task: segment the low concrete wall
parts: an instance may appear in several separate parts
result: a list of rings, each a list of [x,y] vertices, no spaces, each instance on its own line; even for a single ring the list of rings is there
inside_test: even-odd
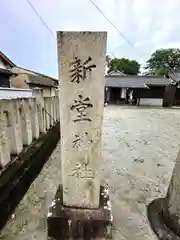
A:
[[[141,98],[140,101],[140,106],[162,106],[163,102],[163,99],[159,99],[147,98]]]
[[[11,99],[24,98],[28,98],[33,97],[33,91],[29,89],[25,89],[13,88],[4,88],[0,87],[0,99]]]
[[[53,150],[55,148],[56,144],[60,137],[59,114],[59,104],[58,95],[50,97],[44,97],[41,89],[37,89],[33,91],[33,96],[31,90],[23,91],[23,90],[12,92],[14,90],[9,90],[9,96],[4,96],[0,101],[0,210],[1,214],[0,223],[0,228],[4,225],[8,218],[8,217],[19,202],[31,183],[37,175]],[[28,96],[29,92],[32,95]]]
[[[43,166],[56,146],[57,143],[60,138],[60,125],[58,121],[55,126],[50,129],[47,133],[40,136],[39,138],[26,148],[16,157],[11,162],[1,173],[0,178],[0,210],[1,214],[0,223],[0,230],[4,226],[11,214],[14,209],[23,197],[30,185],[37,176],[41,170]]]
[[[7,99],[0,99],[0,168],[2,169],[11,163],[11,157],[18,154],[23,151],[23,147],[31,144],[34,140],[38,139],[40,135],[46,133],[59,120],[59,105],[58,96],[44,97],[41,90],[34,91],[33,96],[22,96],[14,99],[14,95]]]

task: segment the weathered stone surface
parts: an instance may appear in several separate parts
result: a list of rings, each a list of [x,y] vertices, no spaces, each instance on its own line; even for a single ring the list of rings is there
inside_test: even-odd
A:
[[[168,189],[166,198],[162,199],[155,199],[148,207],[149,219],[152,227],[154,231],[157,235],[159,239],[180,239],[180,185],[180,178],[179,174],[180,168],[180,149],[179,151],[176,159],[176,163],[174,167],[169,187]],[[162,231],[164,233],[164,237],[162,233]]]
[[[0,164],[2,168],[10,162],[10,148],[8,140],[7,127],[7,119],[5,115],[4,109],[5,101],[1,100],[0,103]]]
[[[51,97],[52,98],[49,98],[50,112],[49,111],[50,115],[50,124],[52,127],[54,123],[54,119],[53,106],[53,100],[55,100]]]
[[[165,196],[171,175],[177,153],[180,140],[180,132],[179,109],[153,108],[146,108],[142,107],[138,108],[130,106],[109,106],[104,109],[104,122],[102,152],[103,156],[102,183],[104,185],[108,184],[110,187],[113,215],[113,240],[156,240],[158,239],[152,230],[148,221],[147,214],[147,205],[155,198]],[[37,178],[31,185],[27,193],[15,210],[14,214],[2,231],[0,235],[3,240],[47,240],[47,226],[46,219],[47,213],[56,193],[58,187],[61,182],[61,171],[57,171],[61,168],[61,163],[59,159],[59,155],[61,151],[61,147],[59,143],[57,147]],[[134,158],[140,158],[144,159],[144,163],[140,163],[134,162]],[[157,163],[163,164],[163,167],[157,167]]]
[[[56,107],[56,110],[57,120],[59,120],[60,114],[59,116],[60,108],[60,102],[59,89],[56,91],[55,103]]]
[[[31,118],[30,111],[29,100],[27,99],[22,99],[21,102],[21,124],[22,130],[23,144],[25,145],[29,145],[32,141],[32,131]]]
[[[61,133],[61,143],[62,149],[61,153],[62,171],[63,197],[64,205],[85,208],[99,208],[100,182],[101,154],[101,127],[103,118],[104,90],[105,59],[106,55],[106,46],[107,32],[58,32],[58,42],[59,70],[60,80],[60,111]]]
[[[15,155],[20,153],[21,152],[23,148],[22,141],[22,136],[21,125],[19,107],[19,100],[12,99],[14,100],[8,100],[6,106],[7,104],[7,109],[9,117],[8,135],[9,144],[10,146],[10,150],[11,154]]]
[[[53,113],[53,122],[56,122],[56,103],[55,105],[56,101],[54,96],[52,101]]]
[[[28,102],[30,103],[31,115],[31,121],[32,131],[32,135],[33,139],[38,139],[39,135],[39,122],[38,113],[37,102],[35,98],[33,99],[32,99]]]
[[[164,210],[165,212],[167,208],[166,199],[164,198],[160,198],[153,200],[148,206],[147,210],[148,218],[152,228],[159,240],[180,240],[180,237],[173,232],[172,228],[169,228],[169,224],[168,226],[167,221],[168,220],[168,224],[169,223],[172,221],[169,219],[167,219],[166,219],[164,215]]]
[[[167,203],[166,207],[167,209],[166,213],[167,215],[166,217],[171,226],[178,235],[180,234],[180,173],[179,175],[180,167],[180,149],[177,155],[176,162],[176,163],[174,167],[170,183],[167,194],[167,199],[166,203]]]
[[[40,133],[46,133],[46,128],[45,115],[43,109],[43,108],[39,103],[38,105],[38,114],[39,128]]]
[[[50,110],[49,99],[50,98],[46,97],[44,99],[44,116],[45,120],[46,130],[49,130],[50,126]]]
[[[36,98],[37,104],[38,119],[39,125],[39,129],[40,133],[46,133],[46,124],[45,113],[43,109],[44,109],[44,103],[43,90],[41,89],[34,89],[33,91]]]
[[[48,237],[58,240],[63,239],[89,239],[106,238],[104,239],[112,238],[112,219],[113,221],[111,205],[109,195],[109,189],[104,187],[100,187],[100,203],[98,209],[89,209],[75,208],[63,207],[63,189],[61,184],[52,203],[48,213]]]
[[[163,105],[163,107],[172,107],[174,102],[175,95],[177,87],[176,85],[171,85],[173,84],[166,86],[164,94]]]

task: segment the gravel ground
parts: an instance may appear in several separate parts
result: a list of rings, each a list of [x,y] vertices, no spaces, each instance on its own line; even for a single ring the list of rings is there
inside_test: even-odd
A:
[[[104,126],[102,150],[104,163],[102,171],[103,179],[103,184],[107,184],[110,186],[112,202],[114,221],[113,239],[118,240],[155,240],[156,238],[149,226],[146,214],[146,205],[153,199],[159,197],[164,196],[166,193],[174,163],[178,149],[178,145],[180,141],[180,109],[171,109],[116,106],[109,106],[105,108],[104,119]],[[2,231],[0,239],[11,240],[46,240],[46,221],[45,217],[49,206],[58,186],[60,182],[60,146],[59,144],[37,178],[32,184],[28,191],[12,216],[10,220]]]

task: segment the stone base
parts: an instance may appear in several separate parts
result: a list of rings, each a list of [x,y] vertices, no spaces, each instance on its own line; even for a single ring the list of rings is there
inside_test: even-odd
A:
[[[163,213],[165,211],[166,205],[166,199],[162,198],[161,198],[153,200],[148,206],[147,211],[148,218],[152,228],[158,239],[163,240],[180,240],[180,237],[177,235],[169,228],[168,227],[165,222],[166,222],[164,218]]]
[[[112,238],[112,220],[113,220],[110,200],[109,195],[109,191],[107,188],[100,186],[100,207],[97,209],[88,209],[72,208],[63,206],[63,196],[62,185],[60,185],[55,196],[55,198],[52,202],[51,206],[49,210],[47,219],[48,235],[48,239],[56,240],[69,239],[86,239],[103,238],[108,239]]]

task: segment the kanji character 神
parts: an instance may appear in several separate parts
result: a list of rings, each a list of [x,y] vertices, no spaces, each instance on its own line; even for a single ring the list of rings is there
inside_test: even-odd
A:
[[[89,146],[92,142],[93,144],[93,140],[88,140],[88,132],[84,132],[86,133],[79,134],[75,134],[75,139],[73,141],[73,148],[80,149],[78,148],[83,146],[83,145],[87,146],[85,145]]]

